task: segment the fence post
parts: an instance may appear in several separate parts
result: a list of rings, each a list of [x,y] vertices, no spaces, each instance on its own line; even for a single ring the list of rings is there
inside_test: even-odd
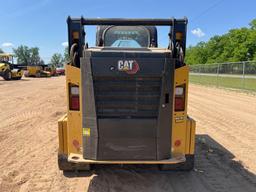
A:
[[[219,86],[219,70],[220,64],[218,62],[217,69],[217,82],[216,83],[218,88]]]
[[[199,83],[201,83],[201,65],[199,65]]]
[[[243,61],[243,74],[242,87],[245,88],[245,61]]]

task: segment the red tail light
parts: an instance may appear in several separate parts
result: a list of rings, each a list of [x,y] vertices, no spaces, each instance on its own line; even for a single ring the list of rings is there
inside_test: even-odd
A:
[[[185,109],[185,86],[177,86],[175,89],[175,111],[184,111]]]
[[[79,95],[79,87],[75,85],[71,85],[70,83],[69,91],[70,89],[70,94],[69,92],[70,98],[70,110],[80,110],[80,106]]]

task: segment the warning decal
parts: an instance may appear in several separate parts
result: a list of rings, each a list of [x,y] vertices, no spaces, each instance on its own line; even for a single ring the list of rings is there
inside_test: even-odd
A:
[[[83,128],[83,136],[90,136],[90,128]]]

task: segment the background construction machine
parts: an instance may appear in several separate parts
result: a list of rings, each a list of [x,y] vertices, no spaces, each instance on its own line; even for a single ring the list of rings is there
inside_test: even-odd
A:
[[[44,68],[48,66],[46,65],[29,65],[31,66],[27,66],[27,70],[24,75],[27,77],[51,77],[52,73],[52,72]]]
[[[158,164],[162,170],[177,168],[190,171],[194,165],[195,131],[195,121],[187,115],[188,77],[188,67],[184,62],[186,43],[186,37],[187,19],[75,19],[68,18],[68,30],[69,46],[71,62],[66,65],[67,109],[67,114],[58,121],[59,139],[58,161],[60,170],[88,170],[92,164]],[[156,26],[170,26],[170,32],[168,36],[169,44],[168,48],[158,48],[157,30]],[[96,37],[96,47],[89,48],[85,40],[84,25],[98,25]]]
[[[50,72],[50,75],[53,76],[57,76],[58,75],[56,70],[56,66],[51,64],[47,64],[49,65],[45,65],[44,70]]]
[[[0,76],[4,78],[4,80],[20,80],[22,78],[23,74],[22,66],[14,64],[13,57],[13,55],[8,53],[1,53],[0,56]]]

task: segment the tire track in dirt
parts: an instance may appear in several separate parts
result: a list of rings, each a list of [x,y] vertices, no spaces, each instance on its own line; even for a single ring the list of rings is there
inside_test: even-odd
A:
[[[212,192],[239,191],[246,191],[251,192],[255,191],[256,186],[255,183],[255,176],[247,171],[238,163],[232,160],[233,158],[232,154],[216,147],[216,143],[212,142],[210,138],[206,135],[199,135],[197,138],[197,154],[195,171],[189,172],[176,172],[170,171],[162,172],[158,170],[156,166],[126,166],[122,167],[114,166],[111,167],[107,166],[98,166],[90,183],[88,191],[94,192],[95,191],[152,191],[192,191],[201,192],[208,191]],[[244,175],[236,171],[236,169],[241,169],[247,176],[245,180]]]
[[[256,170],[256,165],[254,162],[256,157],[254,145],[256,136],[255,127],[256,129],[256,123],[252,115],[256,113],[256,97],[253,95],[246,95],[242,93],[213,88],[208,88],[200,86],[196,86],[192,85],[192,90],[189,97],[190,105],[190,113],[197,121],[198,128],[197,129],[198,134],[199,132],[207,133],[217,140],[226,147],[234,152],[236,156],[240,159],[255,172]],[[240,100],[239,108],[238,109],[237,104],[233,104]],[[241,99],[242,97],[246,97],[246,99]],[[248,113],[248,108],[251,110]],[[203,91],[199,90],[202,89]]]

